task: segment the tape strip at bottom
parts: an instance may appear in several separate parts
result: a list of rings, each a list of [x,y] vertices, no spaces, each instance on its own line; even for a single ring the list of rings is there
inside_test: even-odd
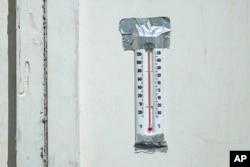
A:
[[[135,148],[135,152],[138,153],[142,152],[147,153],[152,153],[159,152],[166,153],[168,149],[168,147],[164,137],[164,134],[153,135],[149,136],[150,135],[145,135],[137,134],[136,137],[136,141],[134,146]]]

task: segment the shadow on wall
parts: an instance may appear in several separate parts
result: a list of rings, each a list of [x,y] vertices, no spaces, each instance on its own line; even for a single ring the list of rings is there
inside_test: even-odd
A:
[[[7,27],[8,31],[8,71],[8,122],[8,167],[16,167],[16,0],[9,0],[8,3],[8,23]]]

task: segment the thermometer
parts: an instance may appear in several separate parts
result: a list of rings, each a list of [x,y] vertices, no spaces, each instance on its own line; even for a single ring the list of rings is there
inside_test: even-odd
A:
[[[130,18],[121,20],[120,25],[120,31],[123,37],[123,46],[125,50],[134,50],[135,88],[135,148],[135,152],[140,152],[153,153],[157,151],[162,152],[167,152],[167,145],[164,136],[164,108],[163,87],[164,83],[163,76],[163,48],[168,48],[169,46],[170,24],[169,19],[165,17],[159,17],[155,18]]]
[[[150,49],[146,50],[144,49],[140,49],[135,51],[135,93],[136,99],[135,97],[136,123],[136,130],[137,134],[146,134],[150,135],[155,134],[159,134],[163,133],[163,103],[163,86],[162,81],[163,83],[162,66],[162,49]]]

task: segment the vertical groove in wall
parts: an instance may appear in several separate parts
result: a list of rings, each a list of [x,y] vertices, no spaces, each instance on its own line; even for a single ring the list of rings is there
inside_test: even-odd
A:
[[[17,103],[16,96],[16,18],[17,20],[16,13],[16,0],[9,0],[8,3],[8,55],[8,167],[16,167],[16,106],[17,108],[16,101]]]
[[[47,57],[47,0],[43,0],[43,20],[44,38],[44,74],[44,122],[43,120],[44,126],[44,150],[43,155],[44,167],[48,167],[48,70],[47,66],[48,62],[47,63],[48,58]]]

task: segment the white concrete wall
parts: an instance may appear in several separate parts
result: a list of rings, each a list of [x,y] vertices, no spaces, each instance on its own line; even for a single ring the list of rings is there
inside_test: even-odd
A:
[[[101,1],[93,0],[80,1],[80,39],[79,48],[80,56],[79,72],[81,123],[80,129],[81,139],[81,167],[136,167],[140,166],[147,167],[155,166],[192,167],[216,167],[229,166],[229,150],[250,149],[250,108],[250,37],[249,33],[250,27],[250,2],[246,0],[160,0],[156,1],[146,0],[122,0],[118,1],[112,0]],[[122,18],[131,17],[168,16],[171,20],[172,29],[170,50],[166,51],[165,62],[165,128],[169,150],[167,154],[134,154],[134,99],[133,84],[134,72],[133,53],[123,51],[121,37],[118,28],[118,23]]]
[[[1,10],[0,19],[0,70],[0,77],[1,81],[0,88],[0,166],[2,167],[6,167],[7,165],[7,161],[8,153],[7,155],[8,145],[8,38],[7,31],[8,11],[8,1],[6,0],[1,0],[0,3],[0,12]]]

